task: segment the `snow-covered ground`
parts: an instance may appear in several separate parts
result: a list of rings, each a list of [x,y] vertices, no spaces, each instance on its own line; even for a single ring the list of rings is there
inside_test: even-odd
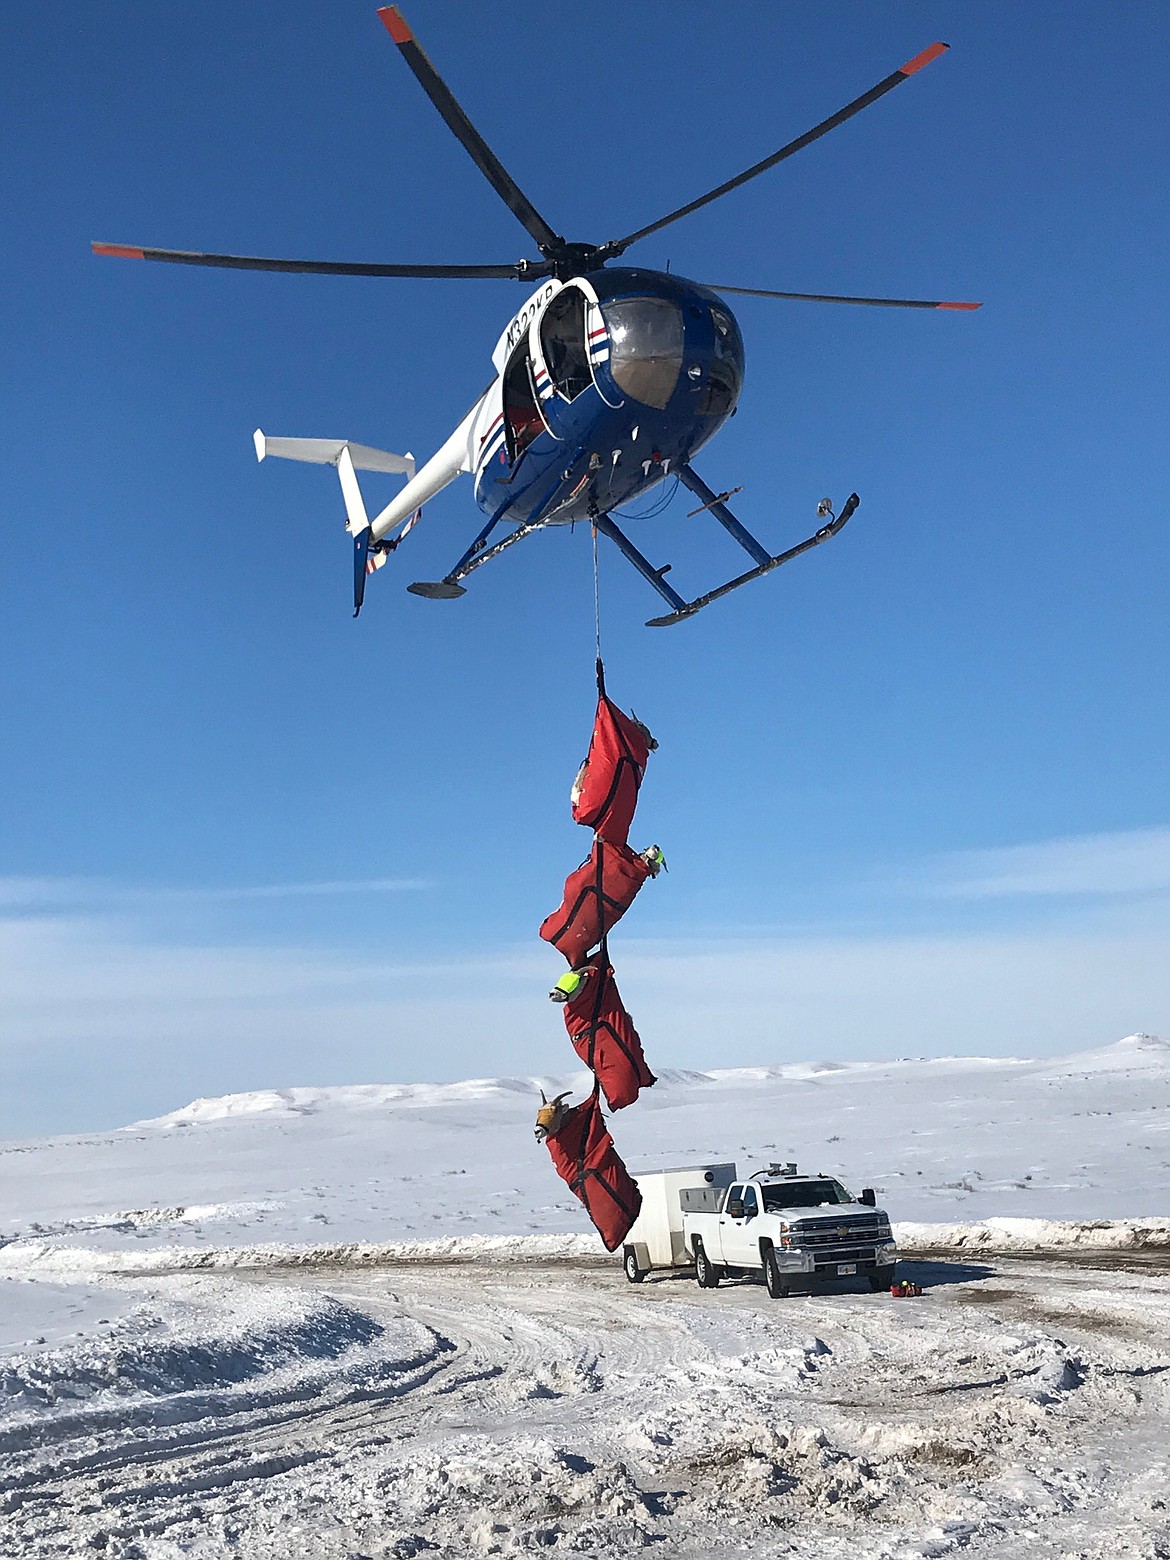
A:
[[[569,1078],[279,1091],[206,1101],[124,1130],[0,1148],[0,1555],[179,1557],[623,1554],[648,1546],[661,1555],[933,1556],[959,1552],[1046,1557],[1170,1554],[1170,1045],[1133,1037],[1093,1053],[1047,1061],[950,1060],[776,1067],[667,1076],[613,1127],[631,1168],[734,1157],[745,1170],[778,1158],[876,1187],[926,1294],[906,1302],[851,1289],[773,1303],[750,1281],[709,1292],[673,1276],[631,1288],[591,1235],[531,1134],[537,1089]]]

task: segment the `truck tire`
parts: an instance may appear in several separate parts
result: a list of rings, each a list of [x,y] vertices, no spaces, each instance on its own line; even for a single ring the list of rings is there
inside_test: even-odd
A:
[[[870,1276],[871,1289],[876,1292],[890,1289],[896,1281],[896,1263],[877,1267]]]
[[[710,1262],[700,1240],[695,1240],[695,1263],[696,1279],[701,1288],[713,1288],[718,1286],[720,1278],[719,1270]]]
[[[774,1299],[788,1297],[790,1290],[786,1276],[782,1273],[773,1247],[769,1244],[761,1246],[761,1254],[765,1283],[769,1296]]]
[[[642,1283],[646,1276],[646,1272],[639,1268],[636,1253],[633,1247],[626,1247],[623,1260],[625,1275],[630,1284]]]

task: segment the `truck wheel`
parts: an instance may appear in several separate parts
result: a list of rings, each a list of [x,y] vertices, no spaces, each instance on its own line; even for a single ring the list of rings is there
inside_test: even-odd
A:
[[[896,1263],[875,1268],[869,1279],[871,1289],[876,1292],[890,1289],[896,1281]]]
[[[779,1266],[774,1249],[769,1245],[761,1251],[766,1289],[771,1298],[787,1298],[790,1292],[788,1283]]]
[[[632,1284],[643,1282],[646,1276],[645,1271],[639,1268],[635,1251],[632,1247],[627,1247],[624,1256],[624,1269],[627,1280]]]
[[[697,1282],[701,1288],[713,1288],[718,1286],[719,1280],[719,1275],[717,1270],[708,1258],[700,1241],[695,1241],[695,1265]]]

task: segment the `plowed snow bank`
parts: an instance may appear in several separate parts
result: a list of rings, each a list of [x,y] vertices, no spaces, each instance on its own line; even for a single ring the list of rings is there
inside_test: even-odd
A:
[[[976,1223],[896,1223],[895,1232],[900,1249],[908,1253],[919,1251],[974,1250],[990,1253],[1065,1251],[1070,1249],[1108,1251],[1170,1249],[1170,1217],[1153,1217],[1145,1219],[1065,1221],[1019,1218],[995,1218]]]
[[[594,1234],[491,1237],[470,1235],[446,1240],[260,1245],[198,1249],[182,1246],[116,1251],[58,1246],[48,1242],[18,1241],[0,1249],[0,1274],[63,1279],[102,1275],[288,1268],[363,1268],[413,1263],[556,1264],[612,1261]],[[973,1224],[895,1224],[894,1229],[902,1254],[974,1251],[990,1254],[1061,1252],[1070,1250],[1109,1252],[1170,1250],[1170,1217],[1138,1220],[1057,1221],[1034,1219],[993,1219]]]

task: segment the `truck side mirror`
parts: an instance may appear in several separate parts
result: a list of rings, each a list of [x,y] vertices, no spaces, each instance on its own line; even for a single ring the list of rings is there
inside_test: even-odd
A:
[[[741,1198],[728,1199],[727,1210],[728,1216],[734,1219],[739,1219],[744,1217],[744,1204]]]
[[[876,1206],[876,1198],[874,1188],[865,1188],[861,1191],[860,1198],[860,1204],[871,1208]]]

